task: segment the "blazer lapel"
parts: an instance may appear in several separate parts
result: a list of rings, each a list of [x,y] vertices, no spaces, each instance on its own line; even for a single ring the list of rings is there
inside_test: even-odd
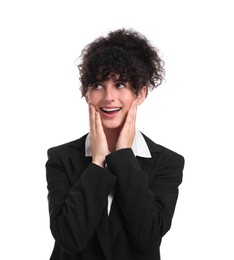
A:
[[[110,230],[111,244],[113,246],[117,237],[117,236],[120,231],[122,227],[122,223],[118,207],[116,199],[116,197],[114,197],[112,204],[110,213],[109,218],[109,226]]]
[[[108,219],[107,212],[107,204],[104,210],[99,223],[97,227],[96,233],[99,240],[101,246],[105,255],[106,259],[109,260],[111,259],[111,250],[110,235]]]
[[[85,154],[85,140],[87,135],[86,135],[75,141],[70,144],[70,155],[69,153],[70,161],[71,166],[72,164],[73,170],[76,174],[76,178],[80,176],[88,165],[91,163],[92,159],[91,157],[86,157]]]

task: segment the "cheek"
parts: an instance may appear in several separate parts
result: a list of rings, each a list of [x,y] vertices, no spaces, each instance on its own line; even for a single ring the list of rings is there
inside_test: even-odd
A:
[[[95,95],[91,92],[89,92],[86,97],[86,99],[87,103],[92,104],[95,106],[98,102],[98,99],[96,95]]]
[[[132,103],[136,98],[136,96],[132,95],[127,95],[123,97],[122,101],[125,107],[125,110],[129,111],[130,108]]]

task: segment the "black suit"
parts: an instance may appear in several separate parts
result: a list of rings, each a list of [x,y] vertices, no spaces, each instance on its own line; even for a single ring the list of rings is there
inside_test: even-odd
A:
[[[48,193],[51,231],[55,239],[55,244],[51,260],[99,260],[103,259],[124,260],[138,259],[147,260],[160,260],[159,247],[163,236],[170,228],[173,215],[178,195],[178,187],[182,180],[182,172],[184,164],[184,160],[182,156],[156,144],[144,136],[153,158],[145,158],[135,157],[131,149],[123,149],[110,154],[106,158],[107,168],[102,168],[92,163],[90,157],[85,157],[85,136],[77,140],[48,150],[48,160],[46,166],[49,195]],[[107,215],[107,199],[114,186],[115,193],[109,217]]]

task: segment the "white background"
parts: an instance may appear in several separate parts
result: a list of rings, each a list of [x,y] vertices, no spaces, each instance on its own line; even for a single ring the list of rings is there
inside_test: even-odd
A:
[[[198,0],[125,1],[95,0],[91,1],[31,0],[8,0],[0,2],[0,102],[1,124],[0,147],[1,151],[0,214],[0,259],[31,259],[36,260],[49,259],[53,245],[53,238],[50,234],[45,173],[46,152],[49,147],[76,139],[88,131],[88,115],[85,100],[81,98],[79,91],[79,74],[74,62],[83,47],[95,38],[111,30],[121,28],[133,28],[146,35],[151,42],[160,49],[162,57],[166,64],[166,81],[157,89],[150,93],[144,104],[139,107],[137,127],[156,142],[182,154],[186,160],[183,183],[180,188],[180,194],[171,231],[164,237],[161,250],[163,260],[208,260],[233,260],[234,231],[233,150],[233,89],[234,85],[233,65],[234,55],[233,25],[234,23],[232,1]]]

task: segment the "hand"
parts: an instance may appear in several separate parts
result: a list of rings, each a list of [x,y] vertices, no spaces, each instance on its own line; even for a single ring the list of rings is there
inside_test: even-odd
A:
[[[90,139],[92,155],[92,162],[102,167],[104,167],[104,163],[106,155],[109,153],[108,148],[107,140],[104,132],[103,129],[101,121],[99,112],[97,112],[95,108],[91,103],[89,106],[90,130]]]
[[[127,115],[124,125],[120,133],[116,146],[116,150],[119,150],[125,148],[131,148],[132,146],[133,141],[135,133],[136,116],[137,110],[137,99],[135,99],[132,103]]]

